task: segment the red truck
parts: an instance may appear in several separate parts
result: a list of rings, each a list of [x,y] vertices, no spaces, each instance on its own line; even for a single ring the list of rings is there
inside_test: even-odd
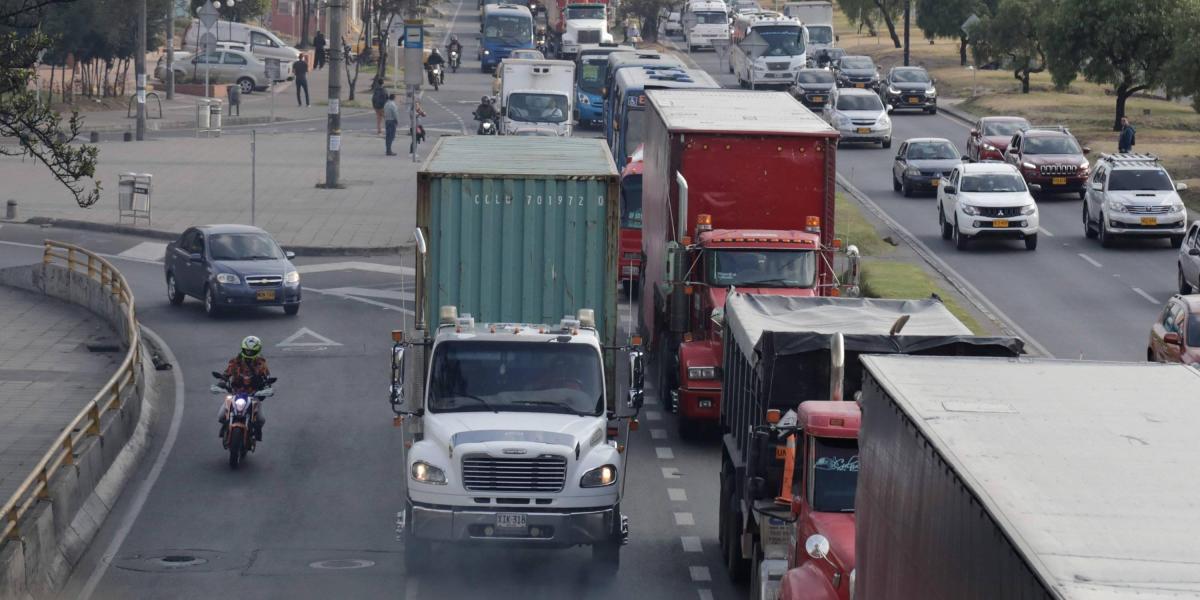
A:
[[[618,261],[621,284],[631,299],[636,294],[641,277],[642,208],[643,147],[639,146],[629,158],[629,162],[623,168],[620,181],[621,217],[619,240],[620,255]]]
[[[721,353],[718,317],[729,289],[763,294],[818,296],[839,294],[833,266],[836,131],[787,93],[728,90],[661,90],[646,90],[648,108],[644,132],[642,278],[639,325],[657,369],[660,395],[678,415],[684,434],[703,421],[715,421],[719,414]]]

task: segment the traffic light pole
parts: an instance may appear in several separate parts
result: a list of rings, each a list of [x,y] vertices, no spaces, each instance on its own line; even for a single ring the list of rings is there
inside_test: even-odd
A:
[[[326,160],[326,178],[323,188],[339,188],[340,164],[340,150],[342,139],[340,127],[340,103],[341,73],[344,51],[342,21],[344,4],[339,3],[335,4],[331,2],[327,5],[330,30],[328,49],[328,106]]]
[[[905,0],[904,9],[904,41],[903,62],[904,66],[910,66],[910,36],[911,8],[912,0]]]

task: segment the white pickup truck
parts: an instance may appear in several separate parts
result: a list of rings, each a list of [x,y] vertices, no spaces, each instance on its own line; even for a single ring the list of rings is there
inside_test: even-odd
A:
[[[500,104],[501,120],[499,132],[503,135],[544,135],[570,137],[573,129],[575,64],[571,61],[551,60],[508,59],[501,62],[500,85]]]

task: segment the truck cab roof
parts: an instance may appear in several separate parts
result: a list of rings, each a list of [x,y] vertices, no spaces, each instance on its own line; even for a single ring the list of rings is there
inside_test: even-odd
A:
[[[807,401],[799,404],[797,424],[810,435],[817,437],[852,439],[857,438],[860,429],[862,413],[857,403],[852,401]]]
[[[818,247],[820,242],[820,234],[794,230],[760,230],[738,229],[716,229],[701,233],[698,241],[702,246],[715,248],[722,247],[745,247],[750,244],[756,247],[770,246],[775,245],[782,249],[814,249]]]
[[[558,324],[552,325],[517,323],[478,323],[468,326],[440,325],[436,334],[436,341],[460,340],[496,341],[540,343],[554,342],[561,343],[584,344],[596,347],[600,347],[600,340],[597,331],[592,328],[576,327],[572,329],[565,329]]]

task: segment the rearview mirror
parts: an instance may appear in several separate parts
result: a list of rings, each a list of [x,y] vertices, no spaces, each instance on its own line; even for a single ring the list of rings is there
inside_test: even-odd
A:
[[[198,263],[203,261],[203,256],[199,253],[190,253],[189,256],[189,261]]]
[[[1181,346],[1182,344],[1181,339],[1178,333],[1174,332],[1169,332],[1164,334],[1163,341],[1166,344],[1176,346]]]
[[[886,108],[886,112],[890,114],[891,113],[893,112],[894,108],[892,105],[887,105]]]
[[[1180,183],[1176,183],[1176,190],[1179,191],[1184,191],[1188,189],[1188,184],[1181,182]]]
[[[974,137],[979,135],[979,130],[973,127],[970,131],[970,135]]]
[[[961,161],[964,162],[969,162],[970,160],[969,156],[967,155],[962,155],[961,157]]]
[[[1099,182],[1095,182],[1091,184],[1091,189],[1097,191],[1103,191],[1103,184]]]
[[[806,539],[805,544],[805,551],[812,559],[822,560],[827,556],[830,550],[830,542],[826,537],[820,534],[813,534]]]
[[[392,381],[389,399],[394,411],[400,410],[404,404],[405,396],[405,375],[406,371],[405,348],[399,344],[393,345],[392,364]]]
[[[287,259],[294,259],[296,256],[295,252],[291,251],[284,251],[284,254]]]
[[[639,410],[644,402],[644,355],[642,351],[638,349],[630,350],[628,357],[630,378],[629,389],[628,407],[635,410]]]
[[[1091,150],[1090,147],[1083,147],[1082,150],[1083,154],[1088,155],[1086,154],[1090,154]]]
[[[1029,190],[1032,192],[1039,192],[1042,190],[1042,186],[1039,184],[1029,184]]]
[[[1191,256],[1200,256],[1200,248],[1192,248],[1188,250],[1188,255]]]
[[[948,195],[955,195],[957,190],[955,186],[951,185],[943,186],[944,193]]]

